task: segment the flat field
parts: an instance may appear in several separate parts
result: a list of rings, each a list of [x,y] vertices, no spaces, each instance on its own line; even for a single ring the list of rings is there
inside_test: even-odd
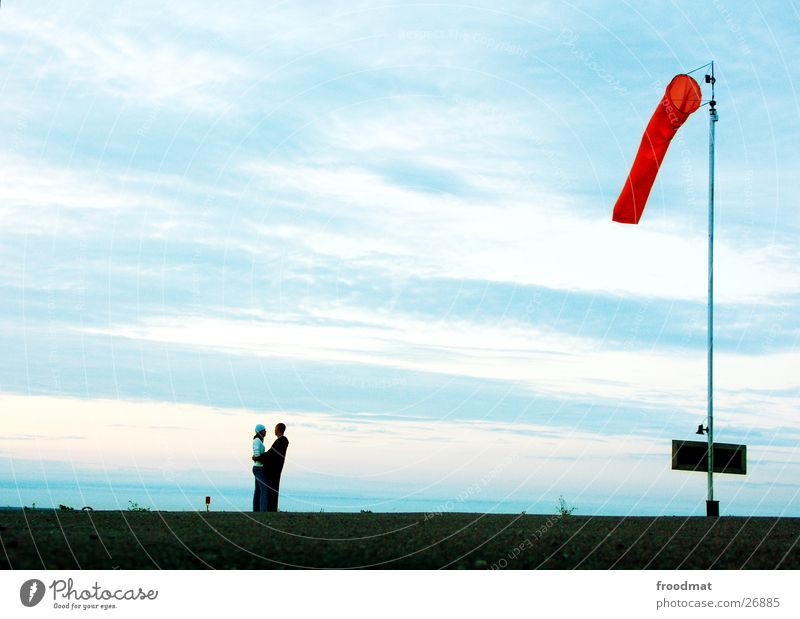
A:
[[[495,515],[452,513],[429,515],[418,513],[249,513],[141,512],[119,511],[71,512],[43,510],[0,511],[1,562],[4,569],[277,569],[306,568],[489,569],[800,569],[800,518],[603,517],[540,515]]]

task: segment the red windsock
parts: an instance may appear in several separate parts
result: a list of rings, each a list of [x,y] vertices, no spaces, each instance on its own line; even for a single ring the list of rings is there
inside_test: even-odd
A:
[[[697,82],[690,75],[681,74],[674,77],[668,85],[664,96],[655,111],[645,131],[630,173],[614,208],[613,221],[623,223],[638,224],[659,168],[669,145],[673,137],[692,112],[698,109],[701,99],[701,91]]]

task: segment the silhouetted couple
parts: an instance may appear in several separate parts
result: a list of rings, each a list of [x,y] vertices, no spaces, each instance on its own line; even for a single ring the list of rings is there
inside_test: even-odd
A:
[[[261,424],[256,424],[253,442],[253,474],[255,478],[255,487],[253,499],[253,512],[278,512],[278,504],[280,480],[289,441],[284,435],[286,427],[284,423],[278,423],[275,427],[274,432],[277,437],[268,451],[263,442],[267,432],[265,426]]]

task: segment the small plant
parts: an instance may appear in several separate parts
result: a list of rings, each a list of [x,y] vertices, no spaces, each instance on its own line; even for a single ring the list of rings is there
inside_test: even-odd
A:
[[[76,510],[74,508],[63,504],[59,504],[59,510],[62,511],[71,512]]]
[[[128,511],[137,512],[149,512],[152,510],[148,507],[140,506],[136,501],[129,500],[128,502],[129,508],[128,506]]]
[[[559,498],[558,506],[557,507],[560,517],[565,518],[570,517],[576,507],[569,507],[562,494]]]
[[[24,505],[23,510],[36,510],[36,503],[34,502],[30,505],[32,506],[25,506]]]

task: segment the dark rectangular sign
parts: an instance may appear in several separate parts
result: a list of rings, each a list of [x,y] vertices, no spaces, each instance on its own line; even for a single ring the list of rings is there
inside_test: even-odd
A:
[[[672,440],[672,469],[700,472],[708,472],[708,441],[692,441]],[[746,453],[746,445],[714,443],[714,473],[721,473],[745,475],[747,462]]]

